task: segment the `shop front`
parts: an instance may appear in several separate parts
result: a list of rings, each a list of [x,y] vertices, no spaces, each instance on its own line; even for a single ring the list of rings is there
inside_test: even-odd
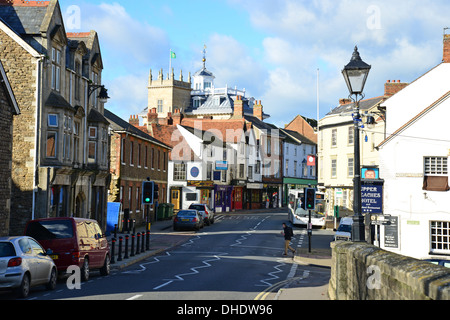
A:
[[[266,208],[275,208],[279,207],[280,203],[281,184],[264,184],[263,187],[262,193],[262,197],[263,207]]]
[[[215,212],[228,212],[231,210],[233,186],[221,185],[215,185],[214,188],[214,208]]]
[[[302,189],[306,188],[311,187],[315,188],[318,184],[317,180],[310,179],[292,178],[283,178],[283,189],[282,206],[287,206],[288,202],[289,192],[289,190],[294,189]]]
[[[246,209],[252,210],[257,209],[261,209],[263,206],[262,200],[263,188],[263,184],[261,183],[247,183],[246,189],[247,191],[247,204]]]

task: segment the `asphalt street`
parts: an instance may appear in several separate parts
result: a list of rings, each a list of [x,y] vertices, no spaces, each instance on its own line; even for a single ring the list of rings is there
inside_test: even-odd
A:
[[[233,214],[218,215],[214,224],[196,232],[185,231],[174,233],[171,228],[163,231],[169,235],[183,236],[185,241],[168,250],[162,250],[157,254],[124,268],[117,268],[108,276],[104,277],[93,271],[90,280],[81,284],[79,289],[69,289],[68,278],[61,279],[55,291],[46,291],[40,288],[33,289],[27,300],[211,300],[273,300],[285,298],[302,300],[326,298],[326,286],[329,280],[330,272],[329,268],[299,262],[290,252],[287,257],[282,255],[284,238],[281,234],[281,223],[286,221],[287,213],[273,212],[275,213]],[[327,230],[313,230],[313,247],[327,249],[332,238],[332,232]],[[299,251],[303,252],[308,246],[308,237],[305,229],[294,228],[295,237],[291,244]],[[289,291],[296,288],[305,289],[294,291]]]

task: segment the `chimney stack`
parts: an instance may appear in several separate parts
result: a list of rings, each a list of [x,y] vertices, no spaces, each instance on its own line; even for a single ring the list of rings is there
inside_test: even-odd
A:
[[[138,127],[139,125],[139,116],[137,115],[130,115],[129,124],[134,125],[132,126]]]
[[[408,85],[408,83],[403,83],[399,80],[387,80],[387,82],[385,84],[384,96],[387,98],[388,98],[400,91]]]
[[[352,101],[353,100],[346,98],[341,99],[339,100],[339,104],[340,106],[351,103]]]
[[[259,120],[263,120],[263,107],[261,103],[261,100],[258,101],[257,100],[253,107],[253,116],[259,119]]]
[[[156,111],[156,108],[151,108],[153,109],[150,109],[147,115],[147,124],[151,124],[159,122],[158,121],[158,115]]]
[[[174,114],[172,115],[173,123],[174,126],[181,124],[182,116],[179,109],[177,108],[174,109]]]
[[[449,63],[450,61],[450,34],[444,34],[443,45],[443,62],[445,63]]]
[[[234,118],[238,118],[239,119],[243,118],[243,103],[242,96],[238,95],[236,98],[236,100],[234,102]]]

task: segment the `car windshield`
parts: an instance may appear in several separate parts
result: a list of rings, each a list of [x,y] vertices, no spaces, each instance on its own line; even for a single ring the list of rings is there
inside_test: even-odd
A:
[[[13,244],[9,242],[0,242],[0,258],[3,257],[7,257],[16,256],[16,253]]]
[[[185,210],[183,211],[179,211],[177,215],[179,216],[190,217],[194,217],[196,214],[196,212],[192,210]]]
[[[26,235],[31,237],[37,240],[42,240],[65,239],[74,237],[72,221],[70,220],[45,220],[43,221],[35,221],[30,223],[26,231]]]
[[[346,224],[342,224],[338,227],[337,231],[346,232],[351,232],[351,227],[353,226]]]
[[[190,207],[188,208],[197,210],[201,211],[204,211],[205,209],[203,205],[190,205]]]

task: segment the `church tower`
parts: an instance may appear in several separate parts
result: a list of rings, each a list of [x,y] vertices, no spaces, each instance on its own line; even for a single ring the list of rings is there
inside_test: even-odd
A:
[[[153,79],[152,70],[150,70],[148,85],[148,110],[155,108],[159,118],[167,118],[169,114],[179,113],[183,113],[185,109],[189,107],[190,103],[192,87],[191,86],[191,75],[189,74],[187,82],[183,80],[183,76],[182,71],[180,71],[179,80],[175,80],[173,68],[164,80],[163,69],[160,70],[157,79]]]

